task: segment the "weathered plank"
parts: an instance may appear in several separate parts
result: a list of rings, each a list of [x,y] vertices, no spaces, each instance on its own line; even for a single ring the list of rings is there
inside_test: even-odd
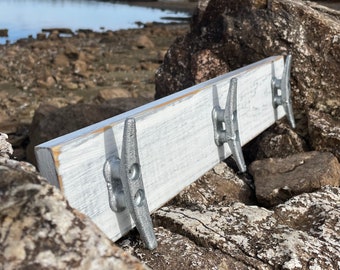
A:
[[[90,217],[111,239],[116,240],[124,234],[134,226],[132,219],[126,210],[118,214],[112,211],[109,206],[107,186],[103,174],[103,169],[105,161],[114,155],[119,157],[121,152],[124,120],[128,117],[133,117],[136,121],[138,146],[140,160],[146,196],[148,201],[150,212],[154,211],[165,203],[219,162],[232,154],[227,145],[219,147],[215,145],[212,117],[212,108],[217,105],[224,109],[231,78],[236,77],[238,81],[237,102],[239,131],[242,145],[248,142],[279,119],[285,115],[281,106],[275,110],[272,105],[272,94],[271,83],[273,75],[280,78],[283,71],[284,64],[282,56],[275,56],[226,74],[114,117],[42,144],[36,147],[36,154],[40,171],[51,183],[61,188],[71,205]]]

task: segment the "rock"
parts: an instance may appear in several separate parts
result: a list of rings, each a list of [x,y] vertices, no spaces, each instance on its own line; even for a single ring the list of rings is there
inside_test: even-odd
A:
[[[92,80],[89,80],[85,81],[85,87],[90,88],[95,88],[96,86],[96,82]]]
[[[88,77],[87,70],[87,63],[85,61],[81,60],[77,60],[73,63],[74,67],[74,73],[75,73],[84,77]]]
[[[1,64],[0,65],[0,72],[2,73],[7,72],[7,69],[5,65]],[[2,76],[4,75],[2,74],[1,74]]]
[[[66,89],[71,90],[77,90],[78,88],[78,84],[72,81],[66,80],[63,82],[63,85]]]
[[[140,106],[146,102],[142,99],[126,98],[121,98],[119,99],[111,100],[99,105],[81,104],[70,105],[62,108],[57,108],[47,104],[42,104],[35,112],[29,134],[30,142],[27,148],[27,158],[29,162],[36,164],[34,153],[34,146],[60,136],[114,116],[136,107]]]
[[[60,38],[59,33],[59,32],[55,30],[56,31],[51,31],[48,36],[48,39],[54,41],[59,39]]]
[[[159,65],[156,63],[148,61],[143,62],[145,61],[141,62],[139,66],[140,67],[135,67],[138,68],[141,70],[151,71],[155,71],[158,67]]]
[[[53,87],[54,86],[56,82],[54,78],[52,76],[48,76],[45,81],[41,80],[37,80],[38,87],[39,85],[40,87],[48,89]]]
[[[157,63],[162,63],[165,56],[167,52],[167,50],[160,50],[159,52],[158,50],[157,57]]]
[[[213,78],[220,74],[226,73],[230,71],[227,64],[223,61],[220,57],[210,50],[202,50],[193,54],[190,68],[191,68],[194,80],[196,84],[204,81],[208,78]]]
[[[239,269],[338,269],[340,258],[339,251],[340,247],[339,210],[340,189],[333,187],[324,187],[316,192],[299,195],[271,210],[255,206],[248,206],[242,203],[236,202],[225,206],[211,205],[204,211],[198,211],[172,206],[164,207],[155,212],[155,219],[158,224],[172,231],[185,235],[197,244],[204,247],[214,247],[248,267]],[[237,269],[231,267],[225,269]]]
[[[258,136],[251,145],[252,156],[253,160],[268,158],[284,158],[294,154],[304,152],[310,150],[305,141],[302,137],[298,135],[296,131],[290,128],[288,124],[281,122],[267,130]]]
[[[101,89],[98,94],[97,99],[101,102],[117,98],[127,98],[132,97],[132,95],[128,90],[121,88],[107,88],[105,89]]]
[[[151,251],[144,248],[140,240],[130,237],[118,243],[122,248],[130,252],[153,269],[161,270],[178,269],[192,270],[201,269],[218,269],[223,270],[230,269],[248,269],[246,265],[225,254],[219,250],[212,247],[203,247],[197,244],[183,235],[172,232],[162,227],[156,227],[154,229],[158,244],[158,246],[156,250]]]
[[[19,122],[17,121],[12,121],[8,120],[6,116],[4,118],[1,114],[0,130],[4,133],[8,134],[12,133],[16,133],[16,132],[18,128]]]
[[[119,248],[107,238],[89,218],[83,215],[76,210],[71,208],[59,190],[51,185],[34,171],[34,167],[26,163],[0,158],[0,252],[0,269],[122,269],[148,269],[142,263]]]
[[[253,176],[256,189],[256,196],[259,203],[264,206],[271,207],[280,204],[296,195],[315,191],[326,185],[335,186],[340,186],[340,165],[335,156],[327,152],[317,152],[315,151],[296,154],[283,159],[276,159],[272,158],[268,159],[255,161],[250,165],[249,170]]]
[[[85,35],[85,37],[88,37],[94,34],[94,31],[91,29],[78,29],[77,31],[78,35],[81,34]]]
[[[49,32],[47,33],[58,32],[60,34],[74,35],[73,31],[71,29],[67,28],[45,28],[41,30],[43,31],[41,32]]]
[[[179,33],[184,33],[188,28],[187,24],[178,26],[173,25],[161,26],[156,24],[146,29],[132,29],[116,32],[92,32],[83,39],[76,36],[65,37],[61,35],[55,40],[32,40],[26,39],[20,42],[0,47],[0,131],[9,134],[15,133],[16,125],[23,123],[31,123],[35,111],[41,102],[49,102],[53,98],[66,100],[68,104],[74,103],[75,99],[68,94],[72,93],[81,96],[86,103],[98,103],[96,97],[100,89],[110,87],[128,89],[134,97],[143,97],[153,100],[154,92],[154,71],[157,67],[156,58],[157,52],[165,48]],[[131,50],[136,41],[136,36],[146,35],[152,40],[157,40],[157,48],[153,50],[147,50],[142,53],[138,50]],[[98,43],[106,36],[114,36],[114,43]],[[169,31],[163,30],[156,34],[153,32],[155,28],[165,29],[169,28]],[[141,68],[148,68],[142,72]],[[7,97],[2,95],[9,93]],[[67,89],[76,89],[76,91],[69,90]],[[26,141],[23,147],[27,146]]]
[[[25,66],[26,64],[29,68],[33,68],[36,63],[36,59],[34,54],[32,53],[30,54],[28,54],[26,59],[24,60]]]
[[[8,158],[13,154],[13,150],[12,146],[8,141],[7,143],[8,138],[8,135],[0,132],[0,157],[3,157]]]
[[[70,63],[68,57],[63,53],[61,53],[55,56],[53,61],[56,66],[61,67],[66,67],[70,65]]]
[[[0,37],[8,37],[8,29],[0,29]]]
[[[66,43],[64,47],[64,53],[69,59],[73,61],[78,60],[79,56],[79,52],[77,48],[72,44],[68,43]]]
[[[285,55],[289,53],[293,55],[292,74],[292,93],[295,111],[299,112],[311,107],[336,115],[340,115],[338,103],[340,99],[340,82],[338,74],[340,69],[340,34],[339,12],[307,1],[290,1],[286,0],[258,1],[249,0],[243,1],[242,6],[238,0],[203,0],[198,3],[198,8],[191,24],[191,31],[185,36],[177,39],[168,51],[163,63],[156,73],[156,98],[160,98],[221,74],[227,71],[235,69],[273,55]]]
[[[37,40],[41,40],[39,41],[43,40],[46,40],[46,34],[44,33],[38,33],[37,36]]]
[[[85,34],[86,33],[81,32],[80,31],[77,35],[79,38],[84,39],[88,36]]]
[[[173,199],[172,204],[191,209],[206,209],[209,205],[214,204],[224,205],[229,203],[238,201],[247,204],[254,204],[254,198],[252,189],[241,179],[224,163],[220,163],[211,170],[206,173],[200,178],[181,192]]]
[[[315,150],[319,150],[332,152],[338,159],[340,162],[340,119],[336,120],[337,119],[330,115],[313,110],[310,110],[308,114],[308,128],[309,132],[310,142],[312,146]]]
[[[135,43],[137,48],[142,49],[147,48],[145,49],[150,49],[155,47],[154,43],[152,42],[148,36],[144,35],[141,35],[136,38],[136,43]]]

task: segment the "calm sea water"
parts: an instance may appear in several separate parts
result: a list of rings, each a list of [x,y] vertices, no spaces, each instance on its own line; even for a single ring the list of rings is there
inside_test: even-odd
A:
[[[78,29],[91,29],[95,31],[108,30],[114,30],[130,28],[137,28],[136,21],[145,22],[169,22],[161,18],[170,16],[187,17],[187,14],[178,12],[131,6],[124,4],[105,2],[90,0],[0,0],[0,29],[9,29],[9,36],[4,38],[0,37],[0,44],[4,44],[8,39],[11,43],[21,38],[25,38],[31,35],[35,38],[37,33],[41,32],[41,28],[69,28],[74,31]]]

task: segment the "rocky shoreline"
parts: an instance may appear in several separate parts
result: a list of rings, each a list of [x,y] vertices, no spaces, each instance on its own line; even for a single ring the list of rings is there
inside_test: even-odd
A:
[[[19,41],[15,44],[0,46],[0,105],[2,109],[0,113],[0,130],[8,134],[14,149],[14,156],[21,161],[26,159],[25,148],[28,142],[28,128],[32,121],[35,110],[42,104],[47,104],[59,108],[67,105],[80,103],[93,104],[100,104],[110,99],[132,97],[148,102],[154,99],[154,74],[159,65],[163,61],[163,57],[169,45],[179,36],[185,33],[190,27],[185,23],[163,25],[151,23],[137,29],[123,30],[115,32],[109,31],[98,33],[88,30],[81,30],[73,36],[67,37],[61,37],[57,29],[41,36],[38,40],[28,39]]]

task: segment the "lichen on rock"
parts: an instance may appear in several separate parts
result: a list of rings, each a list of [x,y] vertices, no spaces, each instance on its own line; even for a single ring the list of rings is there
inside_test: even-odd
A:
[[[148,269],[142,263],[119,248],[106,237],[90,219],[71,207],[58,189],[52,186],[34,170],[33,166],[27,163],[0,158],[0,258],[0,269],[122,269]]]
[[[198,244],[207,247],[215,247],[252,269],[272,269],[278,267],[285,269],[333,269],[338,269],[340,258],[339,254],[340,244],[339,238],[340,226],[338,217],[340,213],[339,203],[340,199],[340,189],[335,187],[324,187],[317,192],[301,194],[271,210],[256,206],[248,206],[240,202],[231,203],[227,206],[211,205],[203,212],[172,206],[164,207],[156,212],[156,219],[158,223],[182,234],[187,236]]]
[[[13,149],[11,144],[7,141],[8,139],[8,135],[0,132],[0,157],[2,157],[9,158],[13,153]]]

